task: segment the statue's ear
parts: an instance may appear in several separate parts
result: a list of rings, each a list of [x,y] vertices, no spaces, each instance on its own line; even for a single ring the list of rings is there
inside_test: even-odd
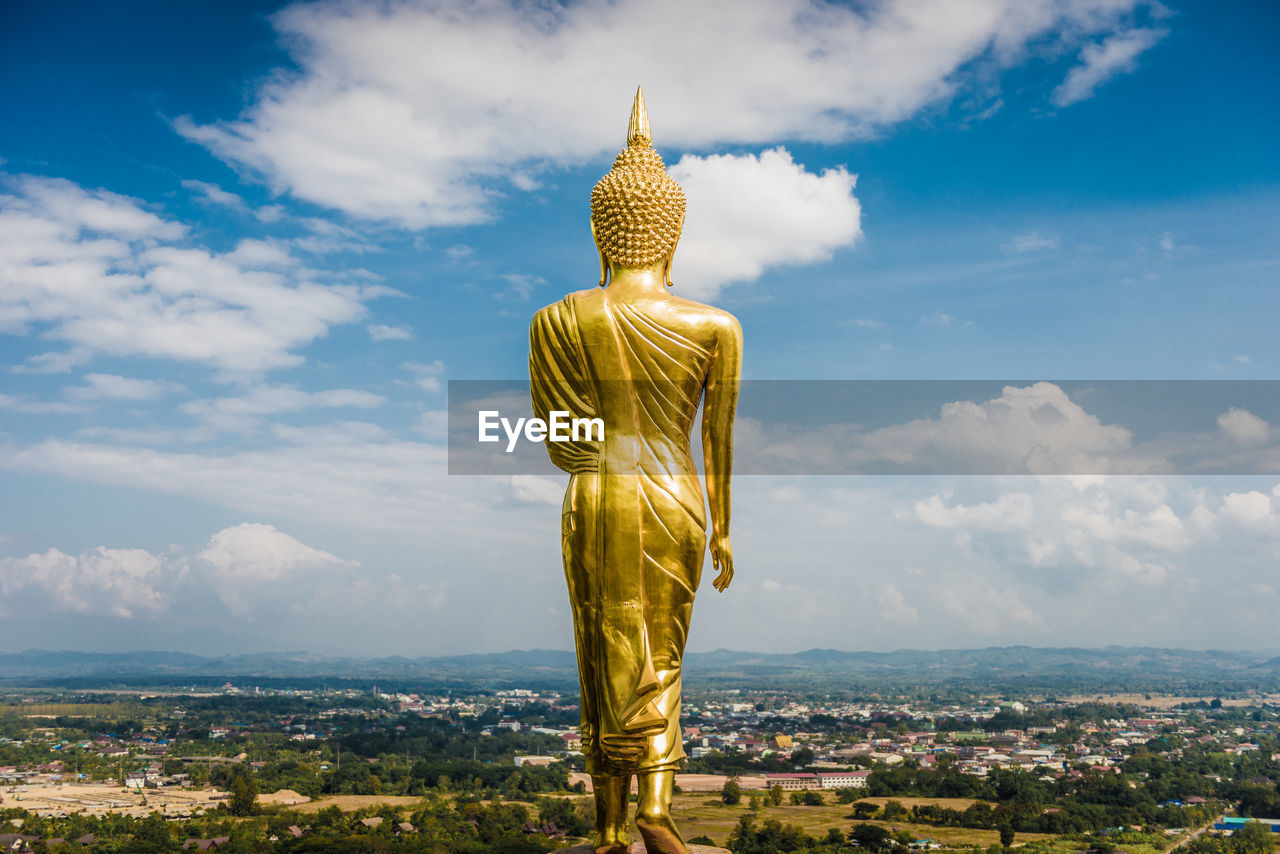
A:
[[[671,271],[674,256],[683,227],[684,217],[683,212],[677,228],[677,234],[676,239],[668,256],[666,262],[664,269],[664,279],[665,285],[669,288],[674,288],[674,284],[671,278]]]
[[[609,268],[607,259],[599,242],[594,223],[594,220],[590,220],[590,228],[593,239],[597,247],[600,261],[600,278],[598,284],[601,287],[606,286],[608,277]]]

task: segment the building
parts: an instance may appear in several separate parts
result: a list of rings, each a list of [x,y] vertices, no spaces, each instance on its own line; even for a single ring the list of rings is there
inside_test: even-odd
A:
[[[869,777],[872,772],[867,770],[847,771],[817,772],[821,789],[834,789],[865,788]]]
[[[514,757],[514,764],[518,767],[526,765],[533,766],[548,766],[557,760],[555,757],[546,755],[524,755]]]
[[[818,774],[805,772],[797,772],[795,773],[771,773],[765,775],[767,787],[778,786],[784,790],[800,790],[819,789],[823,787]]]
[[[1228,816],[1213,825],[1215,829],[1229,831],[1233,831],[1241,829],[1249,822],[1259,822],[1266,826],[1274,833],[1280,833],[1280,819],[1272,818],[1254,818],[1244,817]]]

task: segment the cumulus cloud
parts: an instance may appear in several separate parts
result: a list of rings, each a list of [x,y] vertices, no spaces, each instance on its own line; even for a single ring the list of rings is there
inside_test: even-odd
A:
[[[1103,40],[1087,48],[1058,100],[1080,100],[1108,76],[1131,64],[1153,32],[1132,29],[1133,12],[1142,0],[1083,0],[1066,4],[1045,0],[895,0],[856,8],[812,0],[725,4],[642,0],[554,5],[452,0],[435,4],[326,2],[292,5],[271,18],[297,67],[265,78],[248,109],[237,119],[203,125],[184,117],[174,126],[224,159],[258,172],[273,189],[366,219],[389,220],[410,228],[483,222],[492,216],[492,201],[507,189],[529,191],[545,168],[581,162],[615,152],[621,142],[629,96],[638,81],[646,84],[658,147],[693,150],[723,144],[770,145],[782,140],[831,142],[873,134],[1027,58],[1029,45],[1052,34],[1069,46],[1089,38]],[[616,109],[617,121],[601,121],[601,109]],[[600,45],[626,45],[604,57]]]
[[[67,554],[56,548],[19,558],[0,559],[0,592],[8,596],[43,597],[44,607],[57,611],[81,614],[98,614],[121,618],[152,617],[171,611],[175,600],[194,585],[209,585],[233,613],[246,614],[250,602],[272,584],[359,565],[310,547],[268,524],[244,523],[215,533],[203,549],[192,556],[179,549],[156,555],[143,549],[97,547],[77,556]]]
[[[676,253],[672,276],[679,292],[695,298],[712,298],[725,283],[754,280],[768,267],[785,264],[803,264],[828,259],[836,249],[853,244],[861,234],[859,202],[853,194],[856,177],[842,168],[824,170],[821,174],[810,173],[781,146],[755,155],[685,156],[668,171],[683,187],[689,200],[684,233]]]
[[[1268,440],[1270,432],[1270,425],[1263,419],[1244,409],[1233,407],[1218,417],[1217,423],[1222,432],[1234,442],[1244,445],[1260,445]]]
[[[34,330],[71,346],[65,353],[40,354],[26,366],[31,373],[64,371],[95,354],[149,357],[203,363],[228,372],[255,372],[300,364],[305,359],[295,351],[325,335],[332,326],[353,322],[366,314],[365,302],[389,291],[376,286],[322,282],[326,275],[298,264],[283,245],[248,239],[229,252],[216,252],[188,243],[186,227],[148,210],[139,201],[101,190],[88,190],[66,180],[19,175],[8,182],[13,192],[0,195],[0,332],[27,334]]]
[[[1203,491],[1192,489],[1176,479],[1136,477],[1053,477],[1036,478],[1035,488],[1003,493],[989,500],[966,504],[941,491],[916,502],[910,516],[925,526],[951,532],[953,546],[987,560],[1016,575],[1018,567],[1025,567],[1024,579],[1055,593],[1075,588],[1084,577],[1094,580],[1105,589],[1118,590],[1133,584],[1146,586],[1171,581],[1186,582],[1185,574],[1198,550],[1213,544],[1223,531],[1242,524],[1256,531],[1269,530],[1273,517],[1270,497],[1258,492],[1224,494],[1219,511],[1213,508],[1214,501]]]
[[[76,613],[95,613],[127,618],[139,613],[157,613],[167,608],[169,600],[167,591],[185,571],[184,562],[167,560],[140,549],[118,549],[99,547],[76,556],[68,555],[55,548],[21,558],[0,558],[0,591],[8,598],[23,592],[44,593],[53,609]]]
[[[784,595],[799,610],[780,619],[763,644],[778,650],[830,645],[831,620],[849,626],[843,647],[952,646],[973,643],[1081,642],[1257,646],[1273,631],[1268,612],[1242,631],[1255,603],[1222,600],[1207,591],[1269,581],[1280,546],[1280,487],[1203,485],[1178,477],[1088,477],[932,478],[744,478],[735,487],[735,544],[740,576],[729,596],[700,598],[693,648],[713,648]],[[272,614],[254,624],[280,644],[323,641],[317,629],[276,622],[296,606],[303,620],[341,617],[368,634],[361,650],[431,650],[437,644],[528,646],[571,643],[544,609],[562,607],[557,530],[564,478],[448,476],[443,446],[399,441],[370,425],[348,423],[276,431],[279,443],[232,452],[180,453],[51,440],[28,446],[0,443],[0,467],[191,498],[282,521],[277,526],[237,525],[196,548],[158,555],[164,566],[188,573],[177,589],[164,586],[165,572],[151,574],[168,614],[177,614],[179,602],[227,603],[232,617]],[[284,539],[290,524],[336,531],[355,553]],[[442,602],[448,585],[448,625],[388,624],[389,611],[408,622]],[[478,634],[466,619],[484,608],[501,630]],[[386,575],[387,565],[410,579],[401,589]],[[109,614],[111,599],[100,598],[89,606]],[[509,591],[499,602],[491,595],[495,583]],[[3,563],[0,574],[13,585],[13,567]],[[46,590],[24,581],[23,596]],[[0,591],[1,602],[25,601]],[[1131,611],[1135,595],[1148,606]]]
[[[932,461],[934,471],[1039,472],[1066,473],[1108,471],[1108,457],[1130,448],[1132,433],[1120,425],[1106,425],[1069,398],[1058,385],[1042,382],[1025,387],[1006,386],[999,397],[983,401],[956,401],[943,405],[938,416],[869,431],[859,438],[863,450],[888,461],[913,467]]]
[[[915,515],[923,523],[934,527],[972,530],[1003,531],[1028,529],[1034,521],[1033,504],[1030,496],[1024,493],[1004,494],[994,501],[971,505],[957,504],[947,504],[943,495],[934,495],[917,503],[914,508]]]
[[[1231,493],[1224,496],[1222,501],[1221,514],[1224,518],[1242,526],[1263,532],[1280,531],[1280,515],[1271,496],[1255,490],[1241,493]]]
[[[262,584],[334,567],[355,566],[331,554],[310,547],[270,525],[257,523],[244,523],[215,533],[205,548],[194,557],[209,568],[216,589],[223,600],[233,611],[244,612],[247,608],[243,587],[251,588]]]
[[[1120,74],[1130,72],[1135,68],[1137,57],[1167,35],[1167,30],[1136,28],[1116,33],[1099,42],[1086,45],[1079,53],[1079,64],[1072,69],[1065,80],[1052,94],[1051,99],[1056,106],[1065,107],[1091,97],[1099,86]]]

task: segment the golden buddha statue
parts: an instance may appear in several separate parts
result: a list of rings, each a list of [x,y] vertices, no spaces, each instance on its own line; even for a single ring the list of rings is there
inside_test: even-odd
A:
[[[734,574],[729,538],[731,447],[742,349],[742,329],[732,314],[669,293],[671,262],[684,219],[685,197],[653,147],[642,91],[637,90],[625,149],[591,195],[591,225],[601,262],[600,287],[576,292],[536,313],[530,330],[530,374],[535,415],[546,420],[555,411],[604,420],[604,437],[546,444],[554,464],[571,474],[562,511],[562,552],[572,609],[581,688],[583,750],[594,787],[598,854],[623,854],[627,848],[627,808],[633,775],[638,777],[637,826],[649,853],[687,854],[670,814],[675,768],[684,756],[680,716],[682,660],[707,540],[705,509],[709,504],[715,588],[725,590]],[[691,451],[690,433],[704,397],[703,434],[706,504]]]

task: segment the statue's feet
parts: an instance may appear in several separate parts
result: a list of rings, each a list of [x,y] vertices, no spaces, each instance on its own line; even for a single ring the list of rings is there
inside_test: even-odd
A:
[[[628,844],[624,841],[615,840],[608,842],[601,842],[596,845],[594,849],[594,854],[628,854]]]
[[[689,854],[688,850],[674,826],[668,814],[660,817],[637,817],[637,826],[643,839],[647,854]]]

